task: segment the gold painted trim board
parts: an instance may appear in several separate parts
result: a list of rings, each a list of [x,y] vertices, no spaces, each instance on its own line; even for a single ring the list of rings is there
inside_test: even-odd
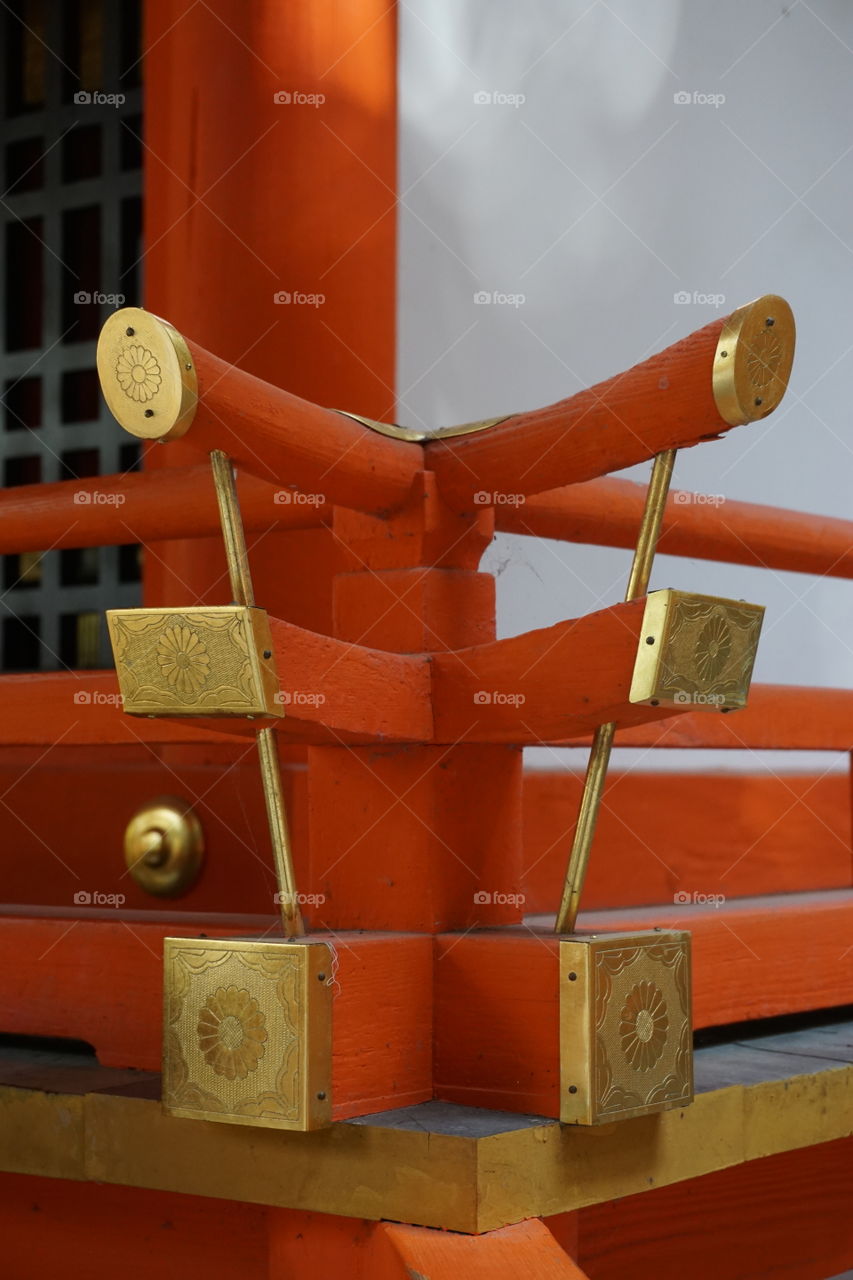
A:
[[[200,1123],[193,1125],[163,1114],[159,1102],[107,1093],[70,1096],[0,1085],[0,1171],[155,1189],[378,1220],[384,1218],[470,1233],[486,1231],[527,1218],[561,1213],[686,1180],[752,1160],[853,1135],[849,1098],[853,1087],[853,1066],[846,1065],[748,1086],[738,1085],[698,1095],[692,1107],[597,1128],[562,1126],[555,1120],[478,1139],[344,1122],[314,1133],[293,1133]]]

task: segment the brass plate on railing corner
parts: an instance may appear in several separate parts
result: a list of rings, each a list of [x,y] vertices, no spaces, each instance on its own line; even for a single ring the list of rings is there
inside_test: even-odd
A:
[[[726,423],[736,426],[764,418],[778,406],[786,391],[795,349],[795,321],[789,304],[778,295],[766,295],[732,313],[724,323],[716,349],[712,372],[712,390],[718,411]]]
[[[477,433],[492,427],[514,415],[508,415],[452,426],[427,429],[419,429],[377,421],[348,411],[333,410],[343,416],[346,416],[368,427],[372,430],[388,437],[414,443],[427,443],[436,440]]]
[[[107,619],[124,710],[128,714],[163,716],[258,716],[281,717],[283,713],[268,616],[263,609],[235,606],[212,606],[169,610],[159,609],[108,610]]]
[[[97,368],[102,391],[110,411],[122,427],[137,438],[161,441],[174,440],[185,434],[193,419],[198,401],[197,375],[192,358],[182,335],[165,321],[141,308],[125,308],[112,314],[102,327],[97,346]]]
[[[650,593],[647,598],[629,698],[631,703],[644,703],[654,706],[729,711],[746,705],[765,607],[742,602],[667,589]]]
[[[163,1107],[169,1114],[185,1118],[291,1130],[323,1128],[331,1123],[331,1082],[332,954],[327,943],[310,941],[264,942],[235,939],[210,940],[167,938],[164,943]]]
[[[693,1100],[693,1056],[690,959],[690,934],[683,931],[657,931],[628,934],[580,935],[560,941],[560,1052],[561,1122],[573,1124],[596,1125],[686,1106]]]

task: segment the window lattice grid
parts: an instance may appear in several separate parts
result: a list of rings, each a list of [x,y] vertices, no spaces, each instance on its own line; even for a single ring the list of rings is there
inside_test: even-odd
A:
[[[64,480],[128,470],[135,465],[137,449],[118,431],[97,389],[95,342],[103,320],[115,306],[141,301],[141,159],[140,16],[138,3],[109,4],[109,0],[18,0],[4,7],[0,142],[3,163],[0,272],[5,305],[0,315],[3,409],[0,418],[0,458],[3,486]],[[103,613],[106,607],[131,607],[139,602],[139,552],[131,545],[4,557],[0,615],[0,670],[32,670],[111,665]]]

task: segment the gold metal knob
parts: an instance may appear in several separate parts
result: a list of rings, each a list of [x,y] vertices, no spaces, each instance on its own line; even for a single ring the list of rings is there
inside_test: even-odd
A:
[[[160,797],[141,808],[131,819],[125,831],[124,852],[126,864],[135,882],[145,891],[156,896],[175,897],[187,892],[197,879],[203,863],[204,843],[201,825],[189,804],[177,797]]]

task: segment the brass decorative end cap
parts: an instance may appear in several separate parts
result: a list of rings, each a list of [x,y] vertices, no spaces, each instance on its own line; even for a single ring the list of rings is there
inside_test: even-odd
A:
[[[110,316],[101,330],[97,350],[97,365],[100,384],[109,409],[122,427],[135,437],[164,442],[182,437],[192,422],[197,406],[198,390],[195,366],[184,339],[171,325],[141,308],[123,308]]]
[[[715,354],[712,375],[713,396],[720,416],[730,425],[735,426],[764,418],[776,409],[786,391],[795,349],[795,324],[790,305],[778,295],[765,295],[732,313],[724,322]]]
[[[201,825],[188,803],[176,797],[160,797],[138,810],[127,825],[124,838],[124,854],[127,867],[136,884],[150,894],[163,897],[175,897],[187,892],[195,882],[201,870],[204,853],[204,843]]]

